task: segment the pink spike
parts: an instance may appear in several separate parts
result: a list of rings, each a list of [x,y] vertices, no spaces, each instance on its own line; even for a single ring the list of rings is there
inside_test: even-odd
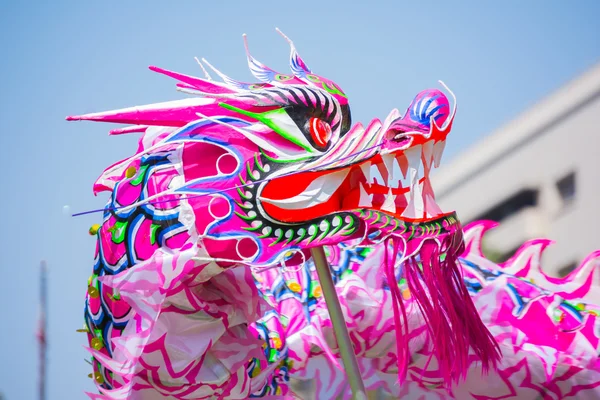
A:
[[[162,126],[180,127],[185,125],[190,122],[198,119],[196,113],[200,111],[203,107],[209,104],[214,103],[214,99],[200,98],[194,98],[168,102],[158,103],[142,106],[133,107],[110,111],[97,113],[93,113],[80,116],[70,116],[65,119],[68,121],[76,121],[83,120],[141,125]]]
[[[482,250],[482,238],[487,231],[496,227],[499,225],[497,222],[489,220],[482,220],[480,221],[474,221],[466,225],[463,229],[464,233],[465,249],[461,256],[466,257],[469,255],[478,255],[476,256],[484,257]]]
[[[588,255],[577,268],[562,279],[559,279],[548,277],[548,281],[554,283],[558,283],[564,286],[569,283],[576,283],[573,288],[569,287],[566,291],[569,295],[563,294],[566,299],[582,299],[590,293],[590,289],[599,284],[600,278],[597,273],[600,273],[600,250],[597,250]]]
[[[566,279],[573,280],[579,280],[588,277],[593,274],[595,269],[600,269],[600,250],[596,250],[588,255],[581,263],[580,265],[567,275]]]
[[[149,69],[155,72],[157,72],[173,78],[185,83],[198,90],[204,92],[214,94],[221,94],[225,93],[228,94],[237,92],[231,88],[227,87],[215,82],[210,82],[206,80],[182,74],[160,68],[154,66],[150,66]]]
[[[114,129],[110,131],[109,130],[109,135],[119,135],[123,134],[132,133],[145,132],[148,127],[147,125],[132,125],[134,126],[129,126],[127,127]]]
[[[197,87],[184,83],[178,82],[176,85],[176,87],[186,89],[190,89],[198,92],[201,93],[198,89]]]
[[[530,274],[532,266],[535,271],[541,271],[541,256],[546,247],[554,243],[554,241],[547,239],[536,239],[525,242],[507,262],[498,265],[503,268],[505,273],[511,274],[517,277],[528,277]]]

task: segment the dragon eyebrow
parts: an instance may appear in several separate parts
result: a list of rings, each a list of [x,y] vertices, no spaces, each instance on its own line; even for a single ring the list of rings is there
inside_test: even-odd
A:
[[[304,105],[304,103],[297,94],[294,90],[294,88],[282,88],[282,90],[287,91],[289,92],[296,102],[296,104],[300,105]]]
[[[278,105],[282,105],[283,106],[287,104],[282,102],[278,100],[277,100],[266,90],[261,93],[260,93],[259,97],[261,96],[270,100],[274,103]]]
[[[319,95],[316,91],[311,88],[307,87],[306,90],[309,91],[314,94],[316,100],[315,108],[319,110],[323,110],[321,102]]]
[[[150,199],[125,206],[90,210],[72,214],[71,217],[76,217],[96,213],[110,211],[120,211],[147,204],[155,205],[170,202],[185,200],[223,193],[233,190],[239,189],[257,184],[268,182],[280,178],[293,176],[301,173],[318,171],[325,167],[368,151],[379,147],[383,145],[383,142],[375,145],[324,164],[317,167],[309,168],[305,170],[294,171],[272,178],[267,178],[240,185],[213,191],[209,191],[195,195],[188,196],[183,192],[184,197],[178,199],[160,200],[155,201]],[[176,191],[170,191],[167,193],[161,193],[154,198],[157,198],[164,196],[173,195]]]
[[[301,92],[305,98],[306,100],[307,106],[314,106],[313,102],[312,101],[309,96],[304,89],[305,88],[298,87],[297,90]]]
[[[269,87],[268,92],[277,94],[283,99],[287,99],[289,103],[290,99],[291,100],[289,96],[286,96],[286,94],[279,90],[274,88],[270,88]],[[296,95],[295,98],[295,99],[300,100]],[[286,89],[281,88],[284,90]],[[292,93],[293,95],[293,92],[289,92]]]

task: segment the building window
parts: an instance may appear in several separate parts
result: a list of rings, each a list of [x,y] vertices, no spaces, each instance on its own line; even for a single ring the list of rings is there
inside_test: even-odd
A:
[[[566,276],[567,275],[575,269],[577,264],[576,262],[572,262],[558,269],[557,272],[558,276],[561,277],[561,278]]]
[[[575,173],[573,172],[557,181],[556,185],[563,202],[569,202],[574,200],[576,191]]]
[[[499,222],[527,207],[534,207],[537,205],[538,195],[538,191],[533,189],[525,189],[508,198],[499,204],[490,209],[473,220],[490,220]]]
[[[492,247],[488,247],[484,241],[484,245],[482,251],[485,257],[489,260],[497,264],[506,262],[507,261],[516,254],[520,247],[520,245],[508,251],[501,252],[497,250]]]

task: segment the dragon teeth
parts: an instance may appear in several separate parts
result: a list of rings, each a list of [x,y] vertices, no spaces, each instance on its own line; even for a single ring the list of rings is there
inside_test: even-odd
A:
[[[414,194],[414,208],[417,215],[422,215],[425,209],[423,197],[422,184],[417,182],[411,189],[411,190]]]
[[[373,194],[369,195],[366,191],[361,183],[359,186],[360,197],[358,206],[361,207],[371,207],[372,205]]]
[[[397,179],[395,179],[394,172],[394,166],[395,158],[393,154],[383,154],[381,156],[383,163],[384,164],[388,174],[387,180],[389,188],[390,187],[398,187],[393,185],[397,182]]]
[[[386,183],[382,176],[380,171],[377,165],[371,165],[370,168],[370,173],[368,182],[371,183],[376,183],[380,185],[385,185]]]
[[[430,169],[433,161],[433,153],[434,147],[433,149],[434,144],[433,141],[427,141],[423,146],[423,160],[425,168],[428,170]]]
[[[434,144],[433,154],[434,164],[435,168],[439,167],[441,160],[442,154],[444,150],[445,146],[445,139],[444,141],[440,141]]]
[[[381,207],[381,210],[390,212],[395,213],[396,211],[395,201],[395,197],[392,193],[392,189],[391,188],[385,198],[385,200]]]
[[[368,183],[371,183],[371,175],[370,171],[371,167],[371,162],[367,162],[362,164],[361,163],[360,167]]]

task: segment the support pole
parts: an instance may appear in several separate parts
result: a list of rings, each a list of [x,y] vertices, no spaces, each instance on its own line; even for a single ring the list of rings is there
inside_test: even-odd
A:
[[[340,304],[331,275],[327,259],[323,247],[311,248],[311,254],[315,263],[317,273],[321,286],[322,291],[332,323],[335,336],[337,340],[344,368],[350,385],[354,400],[367,400],[366,392],[349,334],[342,312]]]
[[[47,298],[46,277],[47,269],[46,262],[42,261],[40,264],[40,297],[39,302],[40,305],[37,337],[39,342],[39,380],[38,382],[39,400],[46,400],[46,364],[47,336],[46,332],[47,316]]]

